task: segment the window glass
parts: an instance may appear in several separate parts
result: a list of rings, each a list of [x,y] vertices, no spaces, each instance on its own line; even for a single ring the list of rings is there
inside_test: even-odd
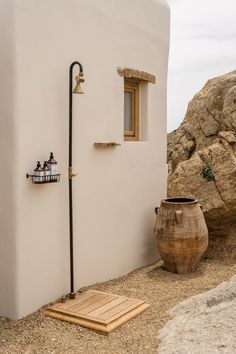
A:
[[[136,81],[132,80],[125,79],[124,84],[124,138],[125,140],[129,140],[138,141],[139,139],[139,91],[140,83]]]
[[[128,131],[132,131],[132,92],[126,91],[125,91],[124,96],[124,130],[128,132]]]

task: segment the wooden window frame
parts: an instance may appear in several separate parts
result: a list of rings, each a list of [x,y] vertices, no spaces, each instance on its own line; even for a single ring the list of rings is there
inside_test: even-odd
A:
[[[132,95],[132,113],[131,117],[132,129],[131,131],[124,131],[124,140],[127,141],[138,141],[139,139],[139,101],[140,83],[139,81],[128,79],[124,79],[124,92],[130,92]]]

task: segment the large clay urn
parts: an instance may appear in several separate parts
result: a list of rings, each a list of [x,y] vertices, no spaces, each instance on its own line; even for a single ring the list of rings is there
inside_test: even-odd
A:
[[[202,256],[206,250],[208,245],[208,232],[201,206],[197,200],[189,198],[167,198],[169,199],[162,200],[160,208],[155,209],[157,216],[154,232],[156,236],[157,246],[160,255],[164,262],[166,270],[171,272],[184,274],[196,271],[197,267]]]

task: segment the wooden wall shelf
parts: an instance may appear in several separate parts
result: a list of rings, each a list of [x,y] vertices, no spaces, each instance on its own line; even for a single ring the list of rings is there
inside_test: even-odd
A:
[[[105,148],[116,147],[121,145],[120,143],[112,142],[95,142],[94,145],[94,147],[99,148]]]

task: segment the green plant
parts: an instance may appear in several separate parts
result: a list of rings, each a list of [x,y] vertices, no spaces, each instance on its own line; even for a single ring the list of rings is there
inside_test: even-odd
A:
[[[212,166],[208,164],[208,165],[203,166],[203,167],[202,171],[203,177],[207,179],[207,181],[210,181],[215,180],[213,169],[213,167]]]

